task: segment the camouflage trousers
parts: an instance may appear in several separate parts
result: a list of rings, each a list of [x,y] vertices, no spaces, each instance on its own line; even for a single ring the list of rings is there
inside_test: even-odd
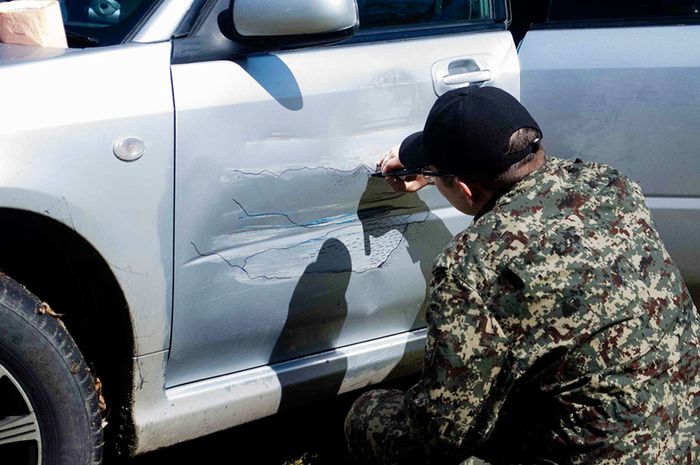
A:
[[[449,456],[434,450],[423,440],[411,431],[404,405],[404,393],[399,390],[377,389],[364,393],[353,405],[345,420],[345,434],[350,452],[360,463],[370,465],[425,465],[429,464],[452,465],[490,465],[476,458]]]
[[[591,449],[578,447],[573,443],[561,444],[556,453],[544,445],[531,447],[538,442],[534,437],[528,437],[528,431],[538,431],[536,415],[519,416],[509,419],[518,426],[495,432],[478,455],[487,458],[488,462],[459,451],[439,451],[432,447],[412,429],[406,413],[404,392],[397,390],[378,389],[364,393],[353,405],[345,420],[345,434],[349,450],[359,463],[366,465],[573,465],[693,465],[700,464],[700,439],[696,420],[698,413],[697,409],[691,414],[685,416],[691,430],[686,430],[668,415],[669,427],[673,432],[644,427],[616,439],[612,439],[609,444]],[[696,393],[687,400],[696,404],[698,399]],[[680,410],[675,406],[668,411]]]

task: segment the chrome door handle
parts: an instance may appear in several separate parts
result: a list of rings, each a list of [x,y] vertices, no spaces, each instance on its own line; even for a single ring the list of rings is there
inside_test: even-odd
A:
[[[443,77],[443,84],[447,86],[451,86],[464,84],[479,83],[491,80],[491,70],[480,70],[482,71],[477,71],[455,74],[447,75]]]
[[[453,57],[440,60],[433,64],[431,72],[435,94],[439,96],[453,89],[470,85],[479,85],[484,82],[491,80],[497,77],[497,73],[492,71],[493,67],[489,65],[489,55],[475,55],[471,56]]]

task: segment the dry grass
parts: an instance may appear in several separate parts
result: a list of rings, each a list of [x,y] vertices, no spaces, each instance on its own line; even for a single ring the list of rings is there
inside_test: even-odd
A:
[[[285,461],[284,465],[313,465],[318,457],[318,454],[309,453],[307,452],[298,458],[291,461]]]

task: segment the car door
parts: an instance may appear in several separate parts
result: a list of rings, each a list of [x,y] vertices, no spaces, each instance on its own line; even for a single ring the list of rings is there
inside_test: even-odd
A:
[[[218,27],[230,0],[208,4],[187,37],[195,48],[179,47],[176,39],[172,71],[176,118],[175,278],[172,346],[165,383],[169,386],[291,360],[331,350],[414,330],[423,326],[422,309],[432,262],[443,246],[469,222],[431,189],[408,195],[393,194],[382,180],[369,177],[378,158],[410,133],[421,129],[433,101],[449,88],[467,85],[498,86],[519,95],[518,61],[512,38],[505,28],[505,2],[449,0],[364,0],[359,2],[360,30],[351,41],[289,51],[230,56],[216,52],[226,40]]]
[[[575,157],[608,163],[621,170],[641,184],[659,231],[672,257],[680,269],[696,301],[700,298],[700,250],[696,245],[700,222],[700,164],[697,154],[700,140],[697,124],[700,119],[700,51],[693,44],[700,42],[699,1],[636,2],[629,0],[574,2],[551,0],[545,23],[535,25],[526,35],[519,47],[522,101],[543,128],[545,146],[550,154],[566,158]]]

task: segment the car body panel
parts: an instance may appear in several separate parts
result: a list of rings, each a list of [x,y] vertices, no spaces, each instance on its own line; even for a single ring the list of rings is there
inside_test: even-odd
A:
[[[455,233],[467,226],[469,219],[455,212],[433,189],[402,196],[394,194],[383,180],[369,177],[378,158],[409,133],[420,129],[436,96],[431,76],[432,64],[450,57],[472,57],[493,73],[490,83],[518,95],[518,66],[512,38],[506,30],[402,41],[327,47],[253,56],[233,61],[217,61],[173,65],[173,83],[177,113],[175,289],[173,339],[167,374],[168,387],[269,364],[408,331],[423,325],[421,311],[434,258]]]
[[[391,374],[404,374],[418,371],[422,364],[422,353],[426,331],[423,329],[334,350],[271,366],[264,366],[164,390],[162,384],[162,374],[167,364],[168,352],[152,354],[134,360],[134,372],[138,374],[139,384],[134,393],[134,414],[137,442],[133,454],[139,454],[235,426],[276,413],[282,408],[286,389],[293,388],[299,398],[304,397],[306,402],[311,402],[320,397],[347,392],[380,382]]]
[[[656,227],[674,261],[678,267],[688,287],[694,302],[700,302],[700,251],[697,245],[700,229],[700,198],[658,197],[647,197],[647,205],[651,208]]]
[[[170,335],[170,312],[172,269],[173,147],[173,108],[169,69],[170,43],[69,51],[21,46],[0,45],[0,100],[6,110],[0,113],[0,207],[31,211],[60,221],[86,239],[103,257],[119,282],[129,305],[134,329],[136,355],[159,351],[168,347]],[[140,137],[147,145],[142,159],[128,163],[115,158],[112,144],[127,136]]]
[[[652,209],[655,221],[669,252],[677,263],[696,300],[700,297],[700,252],[697,247],[700,186],[700,165],[696,156],[700,141],[697,123],[700,119],[700,50],[687,45],[700,41],[700,26],[675,25],[670,26],[546,29],[529,31],[520,46],[522,102],[538,121],[544,132],[544,144],[549,154],[565,158],[574,157],[608,163],[640,183]]]
[[[641,183],[648,196],[700,196],[700,166],[697,162],[697,150],[700,134],[695,129],[700,113],[700,50],[686,46],[700,40],[700,26],[668,26],[664,27],[646,27],[534,30],[528,33],[518,49],[521,65],[522,101],[546,129],[546,146],[552,154],[578,154],[588,160],[604,161],[622,170]]]

